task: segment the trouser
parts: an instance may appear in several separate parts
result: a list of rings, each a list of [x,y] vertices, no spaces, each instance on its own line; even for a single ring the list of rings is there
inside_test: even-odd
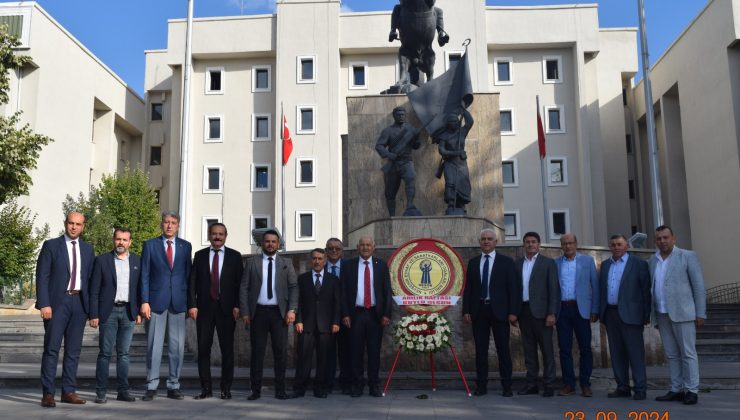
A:
[[[476,352],[475,356],[476,368],[476,383],[479,389],[486,389],[488,381],[488,355],[491,331],[493,334],[495,347],[498,359],[498,367],[502,385],[504,389],[510,389],[512,382],[512,363],[509,344],[510,330],[510,325],[508,320],[501,321],[495,318],[492,312],[490,303],[481,303],[477,312],[472,319],[473,331]]]
[[[106,396],[109,373],[109,364],[114,346],[116,350],[116,366],[117,388],[118,393],[128,392],[129,388],[128,376],[129,370],[129,350],[133,335],[135,322],[129,318],[128,304],[121,306],[114,306],[111,313],[105,322],[99,323],[99,353],[97,357],[96,372],[96,392],[98,396]]]
[[[153,391],[157,389],[160,381],[160,368],[164,342],[165,331],[168,337],[168,358],[169,372],[166,386],[168,390],[175,390],[180,388],[179,380],[184,356],[185,330],[185,312],[175,312],[170,310],[159,313],[151,312],[151,319],[146,322],[147,336],[147,356],[146,360],[147,376],[147,390]]]
[[[635,392],[646,392],[646,377],[645,354],[643,334],[644,326],[627,324],[622,321],[616,306],[609,305],[604,314],[604,321],[608,336],[609,348],[614,376],[619,390],[630,391],[628,370],[631,366]]]
[[[330,345],[329,354],[327,362],[327,381],[326,385],[328,390],[333,388],[337,369],[337,364],[339,369],[339,377],[338,379],[340,388],[344,390],[350,388],[352,383],[352,372],[351,349],[350,333],[348,328],[341,323],[340,329],[335,338]]]
[[[214,329],[217,333],[221,355],[221,371],[220,390],[225,391],[230,390],[233,381],[234,367],[234,334],[236,323],[231,312],[224,314],[221,308],[221,302],[209,299],[208,308],[199,308],[196,324],[198,343],[198,369],[202,390],[212,390],[212,382],[210,366]]]
[[[64,351],[62,381],[62,395],[76,391],[76,378],[85,324],[87,318],[79,294],[71,295],[65,294],[60,304],[54,307],[52,313],[52,318],[44,321],[44,347],[41,364],[41,386],[44,394],[55,394],[55,381],[58,359],[62,341],[64,338]]]
[[[526,370],[526,379],[528,387],[536,387],[539,370],[539,365],[538,346],[542,353],[543,365],[543,381],[545,387],[552,387],[556,378],[553,339],[553,327],[547,327],[544,319],[533,318],[529,304],[525,302],[522,306],[521,315],[519,320]]]
[[[303,393],[307,389],[311,371],[313,355],[316,354],[316,367],[314,385],[314,393],[319,393],[328,389],[327,382],[327,361],[329,354],[328,349],[333,344],[334,336],[330,332],[324,333],[320,333],[317,328],[309,332],[305,331],[298,335],[297,345],[298,351],[296,373],[294,384],[294,390],[299,393]]]
[[[560,313],[557,322],[557,335],[560,352],[560,359],[563,381],[564,384],[575,388],[575,379],[574,364],[572,355],[573,335],[575,334],[579,350],[579,383],[581,387],[590,387],[590,379],[593,361],[591,346],[591,329],[590,320],[582,318],[578,310],[577,306],[574,301],[572,304],[562,303]]]
[[[694,321],[680,322],[673,322],[667,314],[657,313],[658,328],[667,360],[671,379],[671,391],[676,392],[686,391],[698,393],[699,381],[699,367],[696,349],[696,329]]]
[[[353,381],[353,387],[361,389],[365,387],[363,359],[366,352],[367,354],[367,383],[371,389],[379,386],[379,378],[380,348],[382,340],[382,327],[377,315],[375,308],[365,309],[357,306],[351,324],[350,332],[352,344],[351,357],[352,355]]]
[[[250,329],[250,339],[252,347],[252,357],[250,365],[250,374],[251,388],[253,392],[261,392],[263,376],[263,368],[268,332],[270,336],[274,360],[275,388],[276,394],[285,392],[285,376],[287,353],[287,343],[288,329],[277,305],[264,306],[257,305]]]

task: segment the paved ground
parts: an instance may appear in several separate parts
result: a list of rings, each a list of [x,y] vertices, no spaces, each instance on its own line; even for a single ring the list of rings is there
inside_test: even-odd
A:
[[[463,391],[444,390],[435,392],[407,390],[395,391],[383,398],[362,397],[356,398],[334,394],[325,400],[308,397],[296,400],[280,401],[273,398],[271,390],[265,388],[262,399],[255,401],[246,401],[246,392],[236,390],[232,401],[216,399],[197,401],[192,399],[198,389],[185,389],[187,397],[184,401],[175,401],[160,397],[151,402],[137,401],[133,403],[110,401],[104,405],[89,403],[81,407],[58,403],[55,409],[45,409],[39,406],[39,392],[37,388],[4,388],[0,394],[0,412],[3,418],[50,418],[103,419],[146,417],[160,419],[187,419],[191,418],[230,419],[235,418],[272,419],[440,419],[494,418],[499,419],[630,420],[686,420],[705,419],[724,420],[740,418],[740,391],[715,391],[700,394],[699,406],[685,406],[680,403],[659,403],[652,400],[662,392],[649,391],[647,401],[618,400],[605,398],[605,390],[596,390],[596,396],[589,399],[578,396],[545,398],[538,396],[516,396],[508,399],[493,393],[483,397],[467,397]],[[88,399],[93,399],[93,390],[84,390],[79,394]],[[135,391],[133,395],[140,397],[143,391]],[[428,395],[428,399],[416,398],[422,394]]]

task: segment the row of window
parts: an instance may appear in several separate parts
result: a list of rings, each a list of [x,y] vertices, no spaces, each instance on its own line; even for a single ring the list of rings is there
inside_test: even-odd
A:
[[[549,239],[558,239],[563,235],[570,232],[570,220],[569,209],[551,209],[549,212]],[[505,236],[506,240],[522,240],[521,221],[519,210],[508,210],[504,212],[504,222]]]
[[[202,192],[205,194],[214,194],[223,192],[224,169],[222,165],[205,165],[203,171],[203,185]],[[254,192],[263,191],[271,191],[272,165],[269,163],[251,163],[251,177],[252,177],[250,190]],[[296,158],[296,187],[316,187],[315,166],[315,158],[299,158]]]
[[[271,130],[272,118],[270,113],[254,113],[252,116],[252,122],[251,137],[252,141],[271,141]],[[296,114],[297,122],[295,134],[315,134],[315,105],[298,105],[296,108]],[[206,115],[204,118],[204,142],[208,143],[219,142],[223,142],[224,138],[224,121],[225,119],[223,115]],[[153,121],[162,121],[161,103],[151,103],[152,111],[151,116]]]
[[[568,180],[567,157],[547,157],[547,176],[548,186],[568,186]],[[519,187],[518,165],[518,161],[516,158],[502,161],[503,187]]]
[[[562,56],[542,56],[542,75],[543,83],[548,84],[563,83]],[[498,57],[494,59],[494,85],[514,85],[514,73],[513,64],[514,62],[512,57]]]
[[[295,241],[311,241],[315,240],[315,210],[299,210],[295,212],[296,234]],[[202,216],[202,245],[208,245],[208,228],[215,223],[222,223],[222,217],[215,215]],[[251,230],[265,228],[272,226],[271,215],[266,215],[255,214],[251,216]],[[250,244],[254,242],[250,234]]]
[[[564,109],[563,105],[545,105],[545,115],[544,126],[546,134],[562,134],[566,133],[565,122]],[[510,108],[500,108],[500,127],[501,135],[503,136],[516,134],[515,125],[515,117],[514,110]]]

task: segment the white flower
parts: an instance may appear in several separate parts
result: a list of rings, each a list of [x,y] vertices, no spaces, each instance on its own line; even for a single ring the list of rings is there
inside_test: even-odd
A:
[[[448,340],[448,336],[444,336],[443,339],[443,341],[447,342]]]
[[[421,326],[421,330],[426,330],[428,329],[428,325],[426,324],[422,324]]]
[[[434,337],[432,336],[427,336],[426,338],[426,342],[428,343],[432,343],[434,339]]]

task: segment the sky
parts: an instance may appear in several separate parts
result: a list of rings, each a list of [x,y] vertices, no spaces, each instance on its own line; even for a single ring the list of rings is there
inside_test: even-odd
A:
[[[145,63],[144,50],[163,49],[167,47],[167,20],[187,17],[187,0],[36,0],[44,9],[137,92],[143,95],[144,72]],[[648,39],[651,64],[655,62],[710,0],[645,0]],[[638,27],[637,0],[593,0],[589,1],[565,0],[485,0],[488,6],[515,6],[590,3],[598,3],[600,27]],[[244,14],[270,13],[274,11],[275,0],[194,0],[194,17],[226,16]],[[358,11],[391,10],[398,0],[342,0],[343,11]],[[0,0],[3,3],[14,3],[18,0]]]

